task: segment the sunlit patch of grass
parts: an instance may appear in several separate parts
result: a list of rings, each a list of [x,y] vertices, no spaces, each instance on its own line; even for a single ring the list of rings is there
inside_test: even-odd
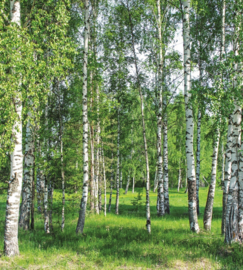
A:
[[[201,231],[198,235],[190,232],[187,209],[187,195],[183,190],[178,193],[176,189],[170,189],[170,198],[171,214],[160,218],[156,215],[156,193],[150,192],[151,204],[151,212],[152,234],[148,235],[145,225],[145,189],[142,193],[142,205],[135,211],[131,201],[137,196],[138,188],[133,195],[130,190],[126,196],[121,191],[120,202],[120,214],[115,216],[114,209],[115,195],[113,195],[112,212],[105,217],[102,213],[97,215],[88,212],[83,235],[76,235],[75,231],[78,217],[79,195],[67,195],[66,220],[64,233],[60,232],[60,208],[58,203],[54,203],[54,230],[49,236],[44,233],[42,214],[35,213],[35,230],[26,232],[21,230],[19,234],[19,244],[21,255],[14,258],[1,257],[0,264],[0,269],[123,269],[240,269],[243,263],[242,250],[241,246],[235,245],[228,247],[224,244],[224,238],[220,235],[221,219],[222,191],[217,188],[214,206],[214,216],[211,233],[203,230],[203,214],[207,193],[207,188],[200,188],[200,210],[199,221]],[[0,199],[1,223],[1,250],[3,250],[4,218],[6,196],[1,195]],[[60,195],[56,194],[56,198]]]

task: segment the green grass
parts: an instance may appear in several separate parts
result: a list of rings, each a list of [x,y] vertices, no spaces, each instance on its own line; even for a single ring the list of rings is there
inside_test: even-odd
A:
[[[200,188],[200,211],[199,222],[201,233],[195,234],[190,232],[187,210],[187,194],[184,194],[184,190],[178,193],[176,189],[170,189],[170,198],[171,214],[162,218],[156,217],[156,194],[151,191],[151,214],[152,234],[148,235],[145,225],[145,191],[143,191],[143,204],[137,212],[131,202],[137,195],[138,188],[133,195],[130,190],[126,196],[122,189],[120,199],[120,216],[115,216],[114,211],[115,194],[113,197],[112,213],[108,213],[106,218],[102,213],[98,215],[88,213],[85,225],[84,235],[78,237],[75,233],[78,215],[79,200],[76,196],[67,196],[66,220],[64,233],[60,232],[60,212],[57,204],[53,204],[56,209],[54,221],[54,230],[52,234],[46,235],[43,228],[43,217],[37,213],[35,218],[36,222],[34,231],[19,231],[19,241],[20,255],[14,258],[0,257],[0,269],[235,269],[243,269],[242,247],[237,244],[229,247],[224,244],[224,238],[220,235],[221,219],[222,191],[217,188],[214,206],[214,213],[211,232],[204,232],[203,227],[203,214],[207,193],[207,188]],[[0,248],[3,252],[4,221],[6,195],[0,195],[1,231]],[[55,198],[60,197],[56,191]]]

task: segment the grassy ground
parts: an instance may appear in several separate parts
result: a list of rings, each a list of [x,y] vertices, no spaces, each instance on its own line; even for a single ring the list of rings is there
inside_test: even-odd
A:
[[[120,216],[115,216],[114,211],[115,194],[113,197],[112,213],[108,213],[106,218],[103,214],[95,215],[88,213],[85,225],[84,235],[76,236],[75,231],[77,222],[79,202],[72,195],[68,196],[66,215],[65,231],[60,233],[60,214],[55,213],[54,232],[46,236],[43,230],[43,218],[40,214],[36,214],[36,223],[35,230],[26,232],[20,230],[19,237],[20,256],[13,258],[0,257],[0,269],[191,269],[243,269],[243,262],[242,249],[238,244],[228,247],[224,244],[224,238],[220,235],[221,221],[221,211],[222,191],[217,188],[214,206],[214,213],[211,232],[204,232],[203,227],[203,213],[206,200],[207,188],[200,188],[200,209],[199,224],[202,231],[197,235],[190,232],[187,211],[187,194],[182,191],[178,193],[175,188],[170,190],[170,198],[171,214],[161,218],[156,217],[156,194],[151,191],[151,214],[152,234],[148,235],[145,226],[145,190],[142,196],[142,205],[138,207],[132,205],[132,200],[137,196],[139,189],[133,195],[130,190],[126,196],[121,190],[120,203]],[[0,250],[3,250],[3,244],[5,209],[6,196],[1,194],[0,199],[1,245]],[[53,205],[59,213],[58,205]],[[55,198],[60,197],[57,192]]]

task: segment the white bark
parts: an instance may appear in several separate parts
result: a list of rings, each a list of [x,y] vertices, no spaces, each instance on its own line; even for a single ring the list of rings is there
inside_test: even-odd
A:
[[[157,167],[158,175],[157,174],[158,181],[158,196],[157,200],[158,204],[158,214],[159,216],[163,216],[165,214],[164,195],[163,170],[162,145],[161,147],[161,145],[162,139],[161,141],[162,127],[162,113],[163,105],[162,101],[163,83],[163,51],[162,47],[163,45],[161,29],[161,15],[160,0],[157,0],[157,4],[158,16],[157,20],[158,22],[157,29],[158,27],[159,47],[159,73],[158,100],[158,105],[157,126]]]
[[[22,203],[20,208],[20,212],[19,227],[21,227],[25,230],[29,230],[30,221],[30,217],[32,201],[32,184],[33,176],[34,170],[33,172],[34,158],[34,146],[33,131],[32,133],[33,128],[30,124],[30,121],[28,121],[26,127],[26,143],[25,147],[24,168],[24,177],[23,182],[22,199]],[[30,114],[29,117],[31,116]]]
[[[111,210],[112,193],[113,189],[113,176],[114,172],[113,168],[113,164],[111,166],[111,173],[110,188],[110,194],[109,201],[108,212],[112,211]],[[111,155],[112,160],[112,164],[113,162],[113,151],[112,153],[112,157]]]
[[[155,193],[158,186],[158,181],[157,170],[158,168],[156,164],[156,168],[154,182],[154,187],[153,192]]]
[[[190,229],[198,234],[199,228],[197,215],[196,188],[196,182],[195,165],[193,151],[193,134],[194,130],[193,115],[192,109],[189,102],[191,96],[190,92],[191,88],[190,77],[191,70],[190,55],[190,20],[189,16],[190,6],[190,0],[184,0],[182,4],[184,8],[183,13],[183,39],[184,45],[183,43],[184,53],[184,89],[186,116],[186,147],[187,169],[188,191],[188,205],[189,215]]]
[[[134,193],[135,185],[135,176],[133,176],[133,182],[132,189],[132,193]]]
[[[238,207],[239,209],[238,201],[238,197],[239,187],[238,178],[239,168],[238,164],[239,158],[239,152],[241,140],[241,107],[236,105],[235,108],[233,116],[232,114],[233,124],[233,132],[232,136],[233,140],[231,150],[231,174],[229,188],[228,192],[226,209],[225,228],[225,242],[229,244],[230,243],[239,241],[238,230],[238,213],[239,215]]]
[[[126,195],[127,193],[129,188],[130,182],[130,172],[128,172],[128,178],[126,187],[125,192]]]
[[[50,233],[49,219],[49,215],[48,198],[48,182],[46,176],[44,176],[43,174],[41,175],[43,178],[44,183],[45,181],[44,194],[44,229],[46,233]]]
[[[200,213],[199,204],[199,193],[200,175],[200,151],[201,133],[201,111],[199,107],[198,114],[197,131],[197,151],[196,156],[197,160],[196,169],[196,180],[197,202],[197,215],[201,214]],[[200,70],[200,72],[200,81],[202,75]]]
[[[104,187],[104,216],[106,216],[107,209],[107,205],[106,192],[106,175],[105,166],[104,151],[102,147],[102,159],[103,171]]]
[[[6,208],[5,231],[4,236],[4,252],[6,256],[14,256],[19,254],[18,239],[18,230],[19,208],[21,192],[22,184],[23,161],[22,146],[22,106],[21,97],[19,93],[15,98],[14,103],[15,111],[16,109],[17,118],[14,123],[12,130],[12,134],[13,138],[14,146],[13,152],[11,153],[10,172],[10,179],[8,189],[7,201]],[[14,1],[10,1],[10,6],[11,22],[16,24],[20,27],[20,0],[16,0]]]
[[[88,109],[87,104],[88,106],[87,84],[87,74],[88,54],[88,50],[89,28],[89,0],[85,0],[84,5],[85,3],[85,25],[84,50],[83,73],[83,96],[82,100],[83,122],[83,193],[81,202],[78,222],[76,230],[76,233],[83,233],[84,226],[85,222],[85,218],[88,196],[88,188],[89,174],[89,170],[88,143]]]
[[[227,200],[229,188],[230,181],[231,175],[231,168],[232,164],[231,153],[232,144],[233,136],[232,138],[233,128],[232,118],[231,116],[229,117],[228,126],[227,143],[226,148],[225,159],[226,157],[225,165],[225,169],[224,173],[225,175],[223,191],[223,204],[222,219],[221,232],[224,236],[225,232],[225,226],[226,212]]]
[[[211,224],[213,212],[213,205],[215,192],[216,182],[217,164],[219,141],[220,134],[219,127],[216,132],[216,137],[214,141],[213,155],[212,158],[212,164],[211,181],[208,192],[207,201],[204,213],[204,221],[203,219],[204,225],[204,229],[207,230],[211,230]]]
[[[119,182],[120,166],[120,108],[118,108],[118,123],[117,140],[117,164],[116,181],[116,213],[118,216],[119,212]]]
[[[222,154],[222,169],[221,182],[221,186],[223,190],[224,182],[224,177],[225,163],[225,159],[224,146],[223,141],[221,142],[222,146],[221,148]]]
[[[169,183],[168,164],[168,138],[167,133],[168,135],[167,118],[167,113],[164,113],[164,117],[163,134],[163,158],[164,162],[163,171],[164,191],[164,210],[166,214],[170,214],[169,199]],[[166,95],[164,98],[164,107],[166,107]]]

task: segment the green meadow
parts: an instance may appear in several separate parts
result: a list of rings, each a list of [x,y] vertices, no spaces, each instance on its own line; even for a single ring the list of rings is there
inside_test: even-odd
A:
[[[199,217],[200,233],[196,234],[190,232],[187,210],[187,194],[182,190],[178,193],[176,189],[170,189],[170,204],[171,214],[159,219],[156,214],[156,193],[150,192],[151,204],[151,214],[152,234],[148,235],[145,226],[145,190],[138,188],[133,195],[130,190],[126,196],[123,189],[120,193],[120,215],[115,215],[114,210],[115,194],[113,194],[112,211],[104,217],[103,212],[97,215],[87,212],[84,235],[76,235],[75,231],[77,222],[80,199],[81,194],[67,195],[65,231],[61,233],[60,228],[61,214],[60,205],[54,203],[53,210],[53,232],[48,235],[44,233],[43,224],[43,215],[36,213],[35,218],[35,229],[31,231],[19,231],[19,241],[20,255],[13,258],[8,258],[3,255],[3,242],[6,195],[1,195],[0,199],[1,223],[1,250],[0,269],[191,269],[243,269],[243,248],[237,244],[230,246],[224,245],[224,239],[221,235],[222,191],[217,188],[215,199],[212,226],[212,232],[203,231],[203,215],[207,192],[207,188],[200,188],[200,213]],[[141,200],[137,200],[139,190],[142,195]],[[56,191],[54,198],[58,198],[61,194]],[[109,196],[107,191],[107,202]]]

